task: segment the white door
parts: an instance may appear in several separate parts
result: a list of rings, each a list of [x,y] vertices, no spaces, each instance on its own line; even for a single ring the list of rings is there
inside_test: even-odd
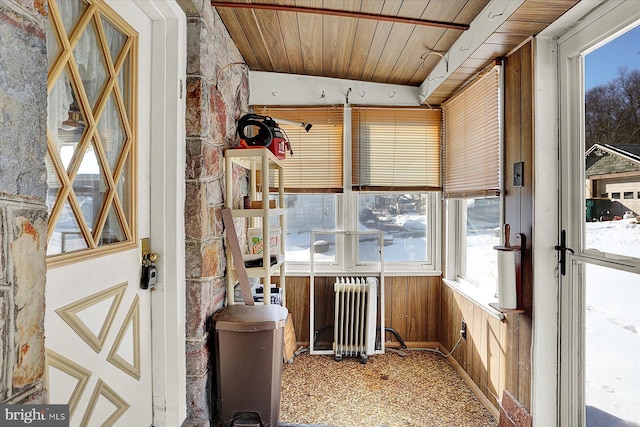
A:
[[[160,38],[163,49],[158,51],[152,35],[155,19],[162,15],[152,3],[145,1],[51,0],[48,39],[49,65],[48,169],[50,222],[49,229],[45,327],[49,402],[69,404],[72,426],[90,426],[107,425],[136,426],[164,425],[169,405],[158,396],[163,419],[154,421],[154,385],[152,379],[152,349],[179,348],[176,343],[152,342],[152,305],[162,306],[165,301],[152,301],[152,291],[140,288],[141,255],[140,238],[151,236],[151,137],[164,123],[154,115],[158,108],[151,104],[157,94],[167,92],[165,87],[152,88],[152,82],[163,84],[153,54],[164,51],[165,36]],[[162,130],[154,138],[153,148],[162,151],[164,136]],[[151,250],[162,253],[162,237],[152,242]],[[168,270],[159,268],[159,295],[164,298],[162,275]],[[174,404],[174,417],[180,421],[182,404]],[[172,316],[164,322],[179,319],[185,312],[174,311]],[[165,396],[176,392],[160,381]],[[156,363],[164,364],[167,357],[163,352]]]
[[[152,422],[149,291],[138,292],[138,251],[134,249],[109,256],[50,270],[48,275],[47,310],[45,320],[49,403],[70,404],[71,426],[121,425],[126,426],[150,426]]]
[[[623,120],[616,118],[614,127],[593,139],[592,134],[599,113],[609,112],[608,120],[616,116],[615,105],[603,107],[601,95],[614,91],[613,87],[601,93],[586,85],[603,64],[603,59],[591,66],[590,57],[639,24],[640,12],[636,1],[605,2],[582,22],[559,40],[561,131],[561,235],[566,235],[565,270],[560,276],[560,426],[640,425],[640,334],[640,226],[634,218],[624,218],[625,202],[599,189],[595,181],[600,177],[631,176],[634,165],[624,155],[626,135],[615,135],[615,129],[624,126]],[[637,34],[628,46],[628,55],[636,57],[640,38]],[[640,198],[640,176],[636,176],[633,195]],[[615,75],[600,84],[606,85],[608,81],[620,83]],[[630,64],[628,71],[640,72],[640,67]],[[624,96],[614,96],[615,101],[623,101]],[[599,131],[605,128],[598,124]]]

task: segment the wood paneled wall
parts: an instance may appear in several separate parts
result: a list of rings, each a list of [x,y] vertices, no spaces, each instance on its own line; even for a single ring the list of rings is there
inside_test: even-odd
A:
[[[532,332],[533,278],[531,248],[533,224],[533,56],[532,42],[529,42],[506,59],[505,66],[505,190],[505,221],[511,225],[511,241],[516,243],[515,234],[522,233],[525,237],[525,247],[521,253],[522,261],[522,291],[517,302],[526,313],[507,315],[507,359],[505,387],[529,412],[531,408],[531,354]],[[524,186],[520,187],[513,187],[513,164],[517,162],[524,162]]]
[[[393,328],[405,342],[421,343],[432,342],[439,342],[439,333],[441,313],[440,295],[441,285],[441,277],[412,277],[402,276],[400,277],[385,277],[385,297],[384,302],[385,310],[385,327]],[[309,324],[309,301],[310,281],[309,277],[296,277],[288,276],[286,286],[286,304],[288,309],[292,314],[298,343],[306,344],[310,341]],[[315,330],[321,330],[324,326],[333,324],[334,308],[333,277],[314,277],[315,297]],[[388,344],[398,342],[393,333],[386,333],[385,339]],[[318,341],[325,341],[332,337],[331,332],[327,331],[320,334]]]
[[[441,299],[441,276],[415,277],[393,276],[395,277],[385,277],[385,327],[394,329],[405,342],[425,343],[430,342],[439,342],[439,333],[441,313],[440,309]],[[386,342],[397,342],[392,333],[386,333]]]
[[[448,286],[443,283],[441,292],[442,298],[442,311],[447,314],[442,318],[442,327],[441,344],[448,350],[452,349],[460,336],[461,320],[465,321],[467,325],[467,340],[462,340],[453,354],[454,358],[489,401],[498,410],[498,402],[505,387],[505,382],[507,366],[507,335],[510,330],[510,321],[504,322]]]
[[[529,412],[531,408],[531,388],[532,298],[533,280],[531,251],[533,212],[533,71],[532,45],[529,41],[505,60],[504,79],[505,152],[504,156],[505,220],[511,227],[510,241],[519,246],[520,242],[515,235],[522,232],[525,236],[525,247],[522,253],[522,291],[518,297],[518,306],[527,311],[523,314],[507,314],[503,323],[497,326],[495,318],[444,284],[442,289],[443,312],[441,343],[450,350],[459,336],[460,323],[463,318],[468,326],[468,338],[463,347],[453,354],[456,359],[492,403],[496,403],[496,396],[501,396],[504,386]],[[517,162],[524,162],[524,187],[513,187],[513,165]]]

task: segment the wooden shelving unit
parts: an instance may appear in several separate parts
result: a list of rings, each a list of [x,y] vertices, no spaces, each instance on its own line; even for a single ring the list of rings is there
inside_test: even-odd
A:
[[[251,227],[262,227],[262,235],[264,246],[262,254],[262,267],[246,268],[248,277],[257,277],[262,279],[265,305],[271,302],[271,277],[278,275],[281,291],[282,305],[285,305],[285,279],[284,256],[285,221],[284,194],[283,180],[284,172],[281,162],[267,149],[263,147],[231,149],[225,150],[226,198],[225,207],[229,208],[234,218],[248,218]],[[246,168],[250,171],[250,200],[263,202],[260,208],[233,209],[233,167],[234,163]],[[227,305],[234,304],[234,288],[236,277],[231,251],[227,251]],[[270,246],[270,219],[276,217],[281,231],[278,253],[273,253]],[[269,179],[273,171],[276,175],[277,195],[275,208],[270,206],[269,199],[270,193]],[[278,257],[278,262],[271,266],[271,258],[274,255]],[[258,171],[260,171],[260,182],[258,185]]]

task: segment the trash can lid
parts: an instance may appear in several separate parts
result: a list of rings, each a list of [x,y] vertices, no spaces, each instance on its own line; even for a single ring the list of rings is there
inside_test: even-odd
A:
[[[288,310],[280,305],[273,304],[248,306],[249,305],[234,305],[228,306],[214,313],[213,318],[216,330],[220,330],[250,332],[258,331],[273,330],[284,327],[287,320]]]

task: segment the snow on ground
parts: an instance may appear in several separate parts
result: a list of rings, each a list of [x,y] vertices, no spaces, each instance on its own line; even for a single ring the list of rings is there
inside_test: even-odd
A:
[[[599,409],[589,417],[589,426],[611,426],[613,421],[603,416],[602,411],[620,419],[640,425],[640,342],[640,275],[589,264],[586,269],[586,379],[586,405]],[[636,257],[640,258],[640,224],[633,224],[632,220],[590,223],[586,223],[587,248],[593,248],[605,252]]]

